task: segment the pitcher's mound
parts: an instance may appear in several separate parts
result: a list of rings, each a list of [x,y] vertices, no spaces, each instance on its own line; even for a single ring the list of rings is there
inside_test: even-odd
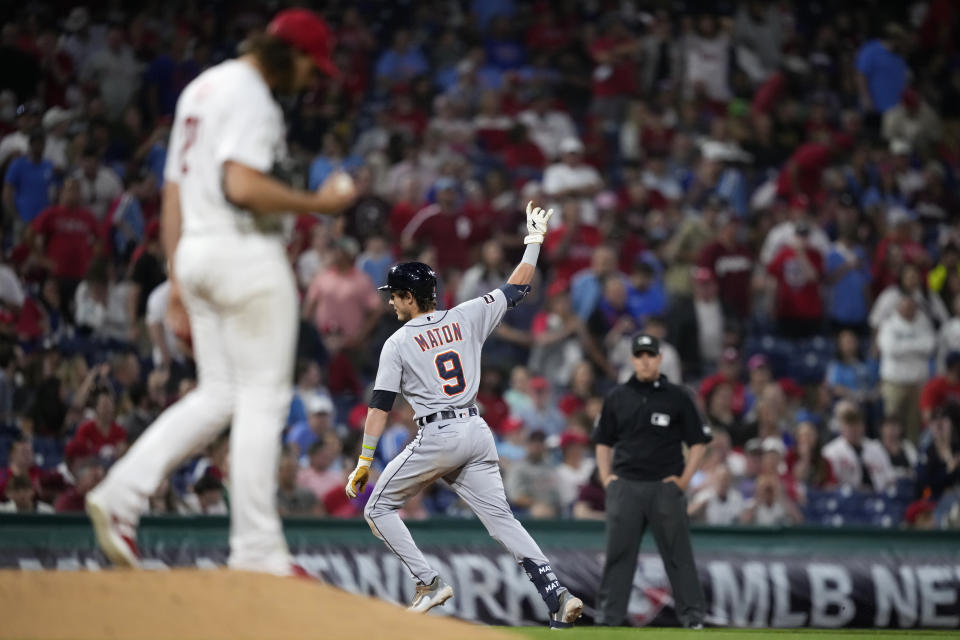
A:
[[[384,601],[353,595],[326,585],[306,580],[223,570],[177,570],[167,571],[40,572],[0,571],[0,638],[22,640],[307,640],[311,639],[390,640],[511,640],[516,637],[451,619],[413,614]]]

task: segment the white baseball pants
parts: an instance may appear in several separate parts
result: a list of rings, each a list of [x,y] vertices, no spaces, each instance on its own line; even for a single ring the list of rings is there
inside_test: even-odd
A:
[[[229,567],[287,575],[292,564],[276,508],[277,470],[281,435],[292,395],[292,379],[297,333],[297,295],[295,281],[283,246],[277,239],[257,234],[237,236],[186,236],[180,239],[174,265],[190,320],[199,386],[164,412],[113,467],[98,489],[119,518],[136,523],[159,484],[187,457],[197,453],[217,437],[231,420],[229,479],[231,524]]]

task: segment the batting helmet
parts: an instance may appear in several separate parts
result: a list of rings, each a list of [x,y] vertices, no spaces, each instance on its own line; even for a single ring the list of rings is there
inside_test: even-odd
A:
[[[409,291],[417,300],[436,301],[437,291],[437,275],[428,265],[418,262],[408,262],[395,265],[389,269],[386,285],[379,287],[380,291],[393,291],[402,290]]]

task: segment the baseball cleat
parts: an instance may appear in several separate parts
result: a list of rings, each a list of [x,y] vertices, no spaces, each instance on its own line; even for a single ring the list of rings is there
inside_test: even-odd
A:
[[[415,597],[411,605],[407,610],[416,613],[425,613],[434,607],[442,605],[454,595],[452,587],[448,585],[437,575],[428,586],[421,583],[417,584]]]
[[[581,616],[583,608],[583,604],[582,600],[571,594],[568,590],[564,590],[560,595],[560,605],[557,611],[550,616],[550,629],[557,630],[571,628],[576,620]]]
[[[112,563],[119,567],[140,568],[140,555],[136,543],[136,531],[135,526],[121,522],[110,510],[106,505],[105,501],[94,493],[89,493],[86,497],[86,510],[92,522],[99,546]]]

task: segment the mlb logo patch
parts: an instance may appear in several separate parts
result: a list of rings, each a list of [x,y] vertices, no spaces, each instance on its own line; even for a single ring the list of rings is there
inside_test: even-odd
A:
[[[658,413],[653,413],[651,416],[651,423],[655,426],[661,427],[665,427],[669,426],[671,419],[668,414]]]

